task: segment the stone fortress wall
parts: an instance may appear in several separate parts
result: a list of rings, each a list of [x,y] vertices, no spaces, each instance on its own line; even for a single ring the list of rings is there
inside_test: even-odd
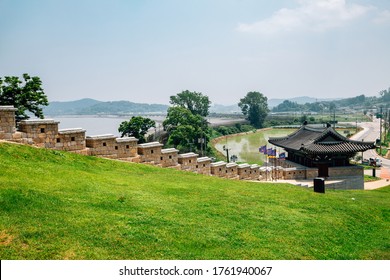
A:
[[[86,131],[80,128],[65,129],[59,130],[57,121],[51,119],[25,120],[20,122],[17,131],[15,121],[15,108],[11,106],[0,106],[0,140],[9,141],[32,145],[39,147],[73,152],[85,155],[95,156],[132,162],[141,163],[193,172],[200,174],[208,175],[237,180],[255,180],[262,181],[297,179],[312,179],[318,176],[318,170],[297,165],[286,160],[278,162],[281,166],[276,167],[271,163],[266,169],[256,164],[245,164],[227,163],[222,161],[214,162],[208,157],[198,157],[198,154],[190,153],[179,154],[177,149],[171,148],[163,149],[163,144],[156,142],[138,144],[138,139],[131,137],[118,138],[111,134],[91,136],[86,136]],[[348,169],[339,168],[330,171],[332,176],[348,176],[353,170],[353,176],[363,176],[359,167],[352,167]],[[341,188],[362,188],[360,183],[354,187],[341,185]]]

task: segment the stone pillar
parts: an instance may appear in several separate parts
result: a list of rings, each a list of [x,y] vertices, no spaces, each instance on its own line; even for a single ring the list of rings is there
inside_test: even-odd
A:
[[[2,139],[7,140],[12,139],[12,135],[15,131],[15,112],[18,110],[12,106],[0,106],[0,139]]]

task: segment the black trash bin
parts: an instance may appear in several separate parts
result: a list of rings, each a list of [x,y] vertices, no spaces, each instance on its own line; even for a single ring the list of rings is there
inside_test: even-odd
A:
[[[314,192],[323,193],[325,193],[325,182],[324,178],[314,178]]]

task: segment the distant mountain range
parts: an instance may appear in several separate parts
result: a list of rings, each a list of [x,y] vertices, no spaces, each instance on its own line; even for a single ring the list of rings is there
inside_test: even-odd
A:
[[[334,98],[332,99],[316,98],[305,96],[301,96],[303,97],[299,97],[280,99],[269,99],[268,102],[268,107],[271,108],[276,106],[280,104],[285,100],[290,100],[288,101],[299,103],[297,104],[313,103],[323,101],[329,101],[338,100]]]
[[[138,114],[165,113],[169,107],[168,105],[156,104],[136,103],[128,101],[114,101],[104,102],[92,99],[81,99],[81,100],[62,102],[56,101],[50,102],[49,106],[44,108],[44,114],[49,116],[68,115],[115,115]]]
[[[44,114],[48,116],[71,115],[118,115],[141,114],[166,114],[169,105],[157,104],[136,103],[128,101],[113,101],[105,102],[87,98],[79,100],[73,101],[64,101],[66,102],[56,101],[50,102],[49,106],[44,108]],[[241,111],[237,104],[229,105],[213,104],[210,108],[210,113],[223,113],[227,114],[234,113],[240,113]],[[305,96],[301,97],[289,98],[288,100],[299,104],[312,103],[319,101],[330,101],[333,99],[319,99]],[[268,107],[271,108],[276,106],[283,102],[286,99],[268,99]]]

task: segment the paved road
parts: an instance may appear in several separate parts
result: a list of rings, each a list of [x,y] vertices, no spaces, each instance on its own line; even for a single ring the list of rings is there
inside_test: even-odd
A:
[[[359,125],[364,129],[350,138],[353,140],[366,141],[374,141],[379,138],[380,134],[380,126],[379,119],[374,119],[374,122],[364,122]],[[373,148],[373,150],[369,150],[363,153],[363,159],[375,158],[376,157],[381,158],[382,162],[382,167],[378,172],[377,176],[379,176],[384,179],[390,179],[390,160],[379,156]]]

